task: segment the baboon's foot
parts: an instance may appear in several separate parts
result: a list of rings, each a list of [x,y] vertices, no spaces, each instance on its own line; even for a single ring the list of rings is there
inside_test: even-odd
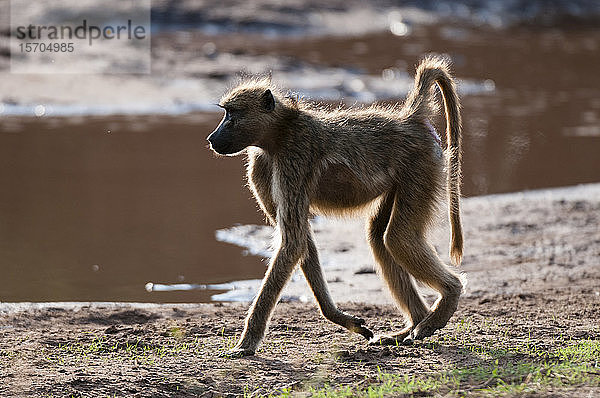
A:
[[[331,321],[346,328],[351,331],[359,334],[369,340],[373,337],[373,332],[364,326],[365,320],[359,317],[351,315],[341,311],[339,311],[336,315],[332,317],[334,319],[329,318]]]
[[[413,329],[413,326],[410,326],[403,329],[399,332],[391,335],[377,335],[369,340],[369,345],[394,345],[396,346],[404,344],[405,337],[408,337]]]
[[[411,344],[415,340],[419,340],[433,335],[435,331],[444,327],[445,327],[448,321],[456,310],[457,309],[459,294],[450,296],[442,297],[436,304],[434,310],[419,323],[414,328],[408,336],[404,340],[404,344]]]
[[[251,356],[255,354],[255,350],[242,348],[234,348],[232,349],[227,351],[223,353],[221,353],[217,356],[224,358],[240,358],[248,356]]]

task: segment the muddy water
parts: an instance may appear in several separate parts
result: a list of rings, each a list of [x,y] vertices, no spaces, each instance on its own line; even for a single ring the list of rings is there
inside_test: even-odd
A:
[[[243,257],[238,248],[219,243],[214,238],[215,230],[237,223],[256,223],[262,221],[247,189],[242,186],[243,165],[240,159],[216,159],[205,147],[208,126],[218,123],[219,115],[199,115],[174,117],[126,117],[63,119],[12,119],[3,121],[0,145],[0,264],[2,274],[1,301],[93,300],[162,301],[208,301],[210,292],[162,293],[159,298],[145,291],[145,282],[179,283],[220,282],[234,278],[256,277],[264,271],[264,265],[257,257]]]
[[[219,114],[193,114],[181,116],[123,116],[27,119],[5,116],[0,122],[0,266],[3,274],[0,301],[93,300],[161,301],[205,301],[210,299],[210,291],[145,292],[144,283],[214,283],[262,276],[264,265],[258,258],[241,256],[240,249],[215,241],[214,230],[238,223],[259,223],[262,219],[242,182],[243,159],[215,159],[205,147],[205,137],[218,121]],[[465,143],[464,160],[464,192],[466,196],[600,181],[600,31],[588,29],[513,29],[509,32],[447,26],[414,29],[406,38],[379,33],[359,38],[326,38],[267,40],[254,37],[211,37],[221,51],[287,55],[314,64],[359,69],[368,74],[381,74],[385,68],[410,68],[423,52],[448,52],[454,60],[456,75],[464,79],[488,80],[496,89],[490,94],[464,96]]]

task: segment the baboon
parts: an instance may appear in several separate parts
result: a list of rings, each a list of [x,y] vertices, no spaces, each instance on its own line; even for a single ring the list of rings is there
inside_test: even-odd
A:
[[[443,263],[425,237],[437,203],[444,193],[448,195],[451,232],[450,254],[454,264],[459,265],[462,257],[463,242],[459,208],[461,169],[461,121],[459,101],[447,61],[440,57],[430,56],[423,59],[416,70],[415,85],[403,105],[340,108],[332,110],[285,95],[264,78],[245,81],[224,95],[219,104],[225,111],[224,119],[208,138],[210,147],[216,154],[231,156],[246,152],[248,159],[247,176],[250,188],[269,222],[279,229],[280,244],[270,262],[259,292],[250,307],[240,339],[228,355],[237,357],[254,354],[265,333],[271,314],[282,290],[298,262],[325,318],[363,336],[374,344],[409,344],[414,340],[430,336],[445,325],[456,309],[463,286],[460,277]],[[332,299],[323,275],[309,222],[310,214],[342,215],[360,211],[368,213],[367,236],[379,269],[393,297],[405,315],[407,327],[395,334],[374,336],[362,319],[339,310]],[[436,113],[435,84],[441,91],[445,111],[447,148],[445,152],[430,120]],[[413,277],[439,292],[439,299],[429,308],[415,287]]]

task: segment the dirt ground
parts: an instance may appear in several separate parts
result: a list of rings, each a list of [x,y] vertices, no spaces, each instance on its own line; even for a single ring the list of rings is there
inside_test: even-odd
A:
[[[600,238],[598,231],[600,204],[597,185],[579,188],[475,198],[465,201],[468,248],[464,271],[473,275],[472,282],[449,326],[424,341],[411,346],[370,346],[358,335],[352,335],[323,319],[312,302],[291,301],[279,303],[263,345],[254,357],[239,359],[221,358],[240,333],[247,303],[183,304],[56,303],[0,303],[0,397],[194,397],[284,395],[314,396],[495,395],[592,397],[600,395]],[[375,334],[401,329],[402,320],[394,306],[378,301],[379,293],[371,292],[373,302],[351,303],[339,292],[340,308],[363,317]],[[326,261],[332,253],[324,236],[334,232],[323,224],[319,224],[322,253]],[[346,274],[348,289],[374,274],[351,272]],[[352,253],[360,266],[360,250],[349,245],[340,253]],[[479,210],[479,222],[472,212]],[[344,284],[333,280],[332,287]]]
[[[553,350],[572,346],[579,341],[600,341],[600,297],[591,288],[565,288],[525,294],[497,295],[465,299],[449,325],[427,341],[411,346],[388,347],[370,346],[358,335],[352,335],[322,319],[313,305],[282,302],[277,308],[267,338],[256,356],[242,359],[224,359],[217,356],[233,344],[234,338],[241,330],[245,304],[213,304],[156,306],[145,309],[96,305],[69,309],[49,307],[4,315],[0,323],[1,397],[196,397],[255,395],[281,393],[290,390],[299,394],[327,384],[338,388],[376,383],[381,372],[418,378],[459,369],[489,368],[494,365],[510,369],[546,363],[557,355]],[[593,397],[600,393],[598,360],[588,358],[587,379],[574,386],[548,383],[543,388],[532,383],[533,396],[552,396]],[[383,332],[400,328],[401,322],[395,309],[389,305],[382,306],[353,304],[341,306],[346,310],[363,316],[374,331]],[[413,390],[418,395],[476,392],[478,388],[498,386],[500,378],[473,375],[463,378],[456,389],[441,385],[432,390]],[[501,382],[526,383],[531,372],[523,374],[517,372]],[[548,376],[560,380],[561,374]]]

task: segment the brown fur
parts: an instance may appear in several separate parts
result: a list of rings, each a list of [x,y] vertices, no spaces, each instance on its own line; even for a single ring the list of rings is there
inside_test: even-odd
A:
[[[449,214],[451,225],[451,256],[455,265],[461,262],[463,241],[459,210],[461,145],[461,123],[458,98],[446,61],[428,56],[417,68],[415,87],[402,106],[328,110],[285,97],[266,80],[251,80],[233,89],[222,98],[221,105],[227,112],[222,122],[208,139],[213,150],[221,155],[236,155],[245,150],[248,156],[248,179],[251,190],[271,224],[279,228],[281,242],[270,264],[260,290],[249,311],[242,336],[230,356],[253,355],[264,334],[272,311],[284,286],[299,263],[325,317],[379,344],[405,343],[428,336],[444,326],[456,309],[462,286],[460,278],[442,262],[424,237],[436,206],[446,187],[449,200]],[[361,319],[340,311],[332,300],[323,276],[309,223],[309,214],[345,214],[365,211],[369,214],[368,238],[382,275],[399,307],[406,315],[408,326],[394,335],[374,337]],[[447,149],[443,157],[429,122],[435,111],[433,89],[435,83],[441,90],[445,105]],[[413,278],[420,280],[440,292],[440,297],[430,310],[416,289]]]

